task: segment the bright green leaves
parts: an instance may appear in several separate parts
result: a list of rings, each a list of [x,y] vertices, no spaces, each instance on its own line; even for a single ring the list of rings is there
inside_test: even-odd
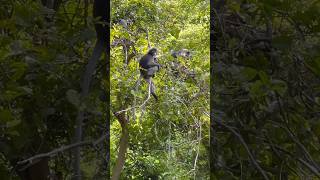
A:
[[[180,29],[176,27],[172,27],[170,30],[170,35],[171,35],[176,38],[177,38],[178,40],[179,36],[181,30]]]
[[[209,47],[209,29],[202,24],[187,24],[180,33],[179,36],[180,46],[182,46],[185,48],[192,48],[190,49],[197,47],[200,49],[201,48],[205,48]]]
[[[137,54],[136,58],[130,62],[128,66],[124,65],[125,54],[120,45],[111,49],[111,57],[112,61],[111,68],[111,105],[116,111],[136,106],[135,110],[129,110],[127,114],[129,118],[130,145],[123,177],[130,177],[134,179],[147,179],[153,176],[166,179],[187,179],[192,176],[189,172],[193,167],[198,146],[197,139],[198,129],[195,124],[203,124],[202,137],[208,137],[209,117],[204,115],[204,111],[209,112],[209,70],[210,66],[209,31],[209,1],[194,0],[152,1],[146,0],[120,1],[114,0],[112,14],[113,22],[118,22],[120,18],[133,20],[133,24],[128,27],[129,32],[115,23],[111,28],[111,43],[121,38],[133,41]],[[143,79],[136,89],[134,85],[139,76],[139,72],[137,60],[148,50],[148,40],[151,45],[159,48],[159,63],[163,66],[153,79],[156,86],[156,92],[160,100],[156,103],[152,96],[144,107],[138,107],[146,100],[148,91],[147,84]],[[174,74],[169,68],[174,58],[170,55],[170,50],[178,51],[184,48],[191,50],[192,59],[179,58],[175,60],[181,64],[181,68],[178,74]],[[206,156],[209,154],[201,148],[198,161],[199,167],[194,171],[201,179],[205,179],[208,175]],[[111,139],[118,140],[120,128],[113,117],[111,129]],[[117,142],[111,145],[111,155],[116,154]],[[187,71],[194,72],[196,77],[189,77]],[[141,29],[148,29],[148,39],[146,37],[146,33]],[[111,156],[111,165],[116,157]],[[208,142],[204,139],[200,144]],[[170,146],[171,151],[165,150]],[[133,122],[133,116],[137,118]]]

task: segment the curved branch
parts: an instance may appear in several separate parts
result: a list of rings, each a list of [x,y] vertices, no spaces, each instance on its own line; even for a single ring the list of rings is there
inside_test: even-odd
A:
[[[240,134],[237,132],[231,127],[213,118],[215,122],[219,125],[224,127],[235,135],[240,141],[242,145],[243,145],[247,152],[251,161],[253,164],[258,170],[264,178],[265,180],[269,180],[268,176],[266,174],[259,164],[256,160],[254,156],[251,152],[248,146],[242,137],[241,134]]]
[[[55,156],[59,153],[69,150],[70,150],[77,147],[84,146],[90,146],[94,147],[100,143],[106,138],[106,134],[104,134],[96,140],[94,141],[92,140],[88,141],[84,141],[67,145],[66,146],[62,146],[58,148],[46,153],[42,153],[31,157],[27,159],[17,162],[18,165],[24,164],[28,163],[28,167],[38,161],[36,161],[36,160],[44,158],[50,158]]]

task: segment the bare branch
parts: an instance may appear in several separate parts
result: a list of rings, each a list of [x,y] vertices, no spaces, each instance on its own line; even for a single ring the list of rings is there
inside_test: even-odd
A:
[[[29,163],[28,165],[32,164],[38,161],[34,161],[42,158],[46,158],[48,157],[50,158],[55,156],[59,153],[69,150],[70,150],[77,147],[84,146],[90,146],[94,147],[100,143],[104,140],[106,139],[106,134],[104,134],[96,140],[95,141],[89,140],[91,141],[82,141],[77,143],[69,144],[71,145],[62,146],[59,148],[58,148],[46,153],[42,153],[31,157],[25,160],[23,160],[16,163],[20,165],[22,164]]]

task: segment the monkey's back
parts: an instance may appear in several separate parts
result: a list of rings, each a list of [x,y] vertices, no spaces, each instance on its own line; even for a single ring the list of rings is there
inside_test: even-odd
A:
[[[141,75],[145,78],[147,78],[151,76],[155,76],[153,75],[155,71],[151,68],[151,65],[153,60],[153,56],[149,54],[144,55],[142,58],[141,58],[139,62],[140,70]]]
[[[140,60],[139,63],[140,67],[145,68],[143,69],[148,69],[150,66],[151,61],[152,63],[153,56],[152,56],[148,54],[144,55]]]

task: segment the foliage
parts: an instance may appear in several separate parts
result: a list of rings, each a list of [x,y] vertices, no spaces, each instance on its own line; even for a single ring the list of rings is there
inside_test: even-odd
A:
[[[249,179],[320,179],[319,154],[320,118],[320,48],[319,29],[320,3],[316,0],[244,0],[232,1],[218,0],[211,6],[211,24],[215,26],[209,33],[209,1],[197,0],[111,0],[111,40],[110,63],[111,113],[130,108],[127,113],[130,142],[121,179],[210,179]],[[105,77],[105,60],[99,62],[89,96],[81,99],[80,82],[95,40],[93,25],[96,20],[90,16],[92,10],[90,1],[55,1],[53,8],[48,8],[42,1],[22,0],[13,1],[0,0],[0,152],[0,179],[18,179],[24,176],[17,162],[37,154],[46,152],[73,143],[75,124],[78,111],[86,111],[84,125],[84,140],[95,140],[105,133],[107,109],[103,90],[109,86],[109,81]],[[135,88],[139,76],[138,59],[148,51],[148,45],[159,48],[160,52],[158,59],[162,67],[153,80],[157,87],[158,103],[151,98],[141,107],[147,96],[147,85],[143,81]],[[110,176],[105,157],[108,151],[106,141],[95,148],[82,148],[81,169],[85,179],[105,179]],[[62,179],[71,179],[71,153],[65,152],[49,159],[50,175]],[[111,114],[110,155],[110,167],[114,166],[117,155],[122,128],[115,117]],[[189,59],[180,58],[174,59],[171,55],[171,49],[176,51],[189,48],[193,57]],[[209,87],[211,91],[211,108],[209,108]],[[211,80],[208,72],[211,64]],[[210,55],[209,38],[212,46]],[[209,110],[212,120],[210,127]],[[209,172],[209,154],[211,159]]]
[[[129,120],[129,148],[126,158],[125,166],[122,175],[122,179],[146,179],[150,178],[171,179],[187,179],[195,177],[202,179],[208,179],[209,117],[204,114],[209,111],[209,16],[209,1],[188,0],[160,1],[141,0],[135,1],[123,1],[113,0],[111,10],[111,63],[111,107],[113,112],[141,105],[146,100],[148,92],[147,84],[143,81],[135,89],[135,84],[139,77],[138,59],[148,51],[148,43],[159,50],[158,60],[162,67],[153,80],[156,86],[156,93],[160,99],[157,103],[154,99],[149,99],[144,107],[136,107],[126,112]],[[113,167],[116,160],[121,128],[116,118],[111,118],[111,167]],[[192,58],[186,59],[179,57],[176,61],[170,54],[170,50],[179,50],[185,48],[191,50]],[[178,63],[185,68],[184,71],[175,72],[171,67],[172,62]],[[190,76],[189,72],[195,73],[195,77]]]
[[[0,139],[1,158],[0,163],[0,179],[17,179],[17,174],[20,170],[16,166],[16,162],[34,155],[48,151],[73,142],[73,137],[75,121],[78,110],[83,109],[87,111],[84,136],[84,140],[95,139],[101,135],[105,127],[105,104],[98,100],[101,87],[103,61],[99,62],[99,67],[95,74],[91,94],[87,99],[79,99],[79,86],[84,68],[91,53],[95,38],[95,33],[93,27],[93,19],[89,16],[91,9],[83,3],[55,1],[61,4],[55,10],[47,8],[38,1],[9,1],[1,0],[0,30],[1,34],[0,43],[0,126],[1,130]],[[98,173],[88,169],[85,161],[90,158],[91,166],[102,170],[104,161],[97,152],[84,147],[82,164],[85,177],[107,177],[106,170]],[[71,179],[71,173],[70,164],[72,160],[69,153],[63,153],[51,159],[50,165],[54,174],[62,174],[64,179]],[[106,146],[102,144],[99,148],[103,154],[106,150]]]
[[[319,1],[281,1],[275,0],[253,1],[218,1],[214,6],[214,32],[213,36],[216,40],[214,46],[212,90],[212,140],[211,179],[259,179],[263,178],[278,179],[320,179],[319,152],[319,128],[320,123],[319,84],[319,60],[320,50],[319,35],[320,25],[319,21],[320,5]]]

